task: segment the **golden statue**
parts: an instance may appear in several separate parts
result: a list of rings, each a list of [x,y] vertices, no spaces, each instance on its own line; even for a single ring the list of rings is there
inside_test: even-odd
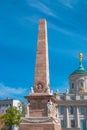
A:
[[[79,53],[79,57],[80,61],[82,61],[83,55],[82,53]]]
[[[79,92],[83,93],[84,92],[84,88],[82,87],[80,87],[79,90]]]

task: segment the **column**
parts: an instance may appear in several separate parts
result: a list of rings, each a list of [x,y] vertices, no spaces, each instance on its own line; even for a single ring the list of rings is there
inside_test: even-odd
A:
[[[66,128],[69,128],[69,115],[68,106],[66,106]]]
[[[80,128],[80,124],[79,113],[79,108],[80,107],[76,106],[76,121],[77,125],[76,123],[77,128]]]

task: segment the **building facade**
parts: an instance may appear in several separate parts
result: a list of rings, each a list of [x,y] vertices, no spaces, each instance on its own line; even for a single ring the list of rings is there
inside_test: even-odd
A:
[[[83,130],[87,130],[87,70],[85,70],[82,64],[82,53],[80,53],[79,56],[80,63],[78,69],[73,72],[69,77],[69,84],[70,82],[69,86],[70,86],[69,90],[67,89],[65,93],[61,94],[57,91],[56,92],[56,97],[58,101],[58,114],[61,124],[62,129],[65,130],[69,130],[67,129],[73,130],[71,129],[76,130],[78,129]]]
[[[10,106],[14,106],[18,108],[18,110],[22,111],[22,105],[20,101],[19,100],[15,100],[7,98],[8,99],[2,100],[0,100],[0,114],[2,114],[6,113],[6,111]]]

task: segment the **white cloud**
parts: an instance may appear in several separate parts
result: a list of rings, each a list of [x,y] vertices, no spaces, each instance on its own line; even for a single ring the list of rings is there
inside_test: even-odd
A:
[[[23,19],[26,21],[28,21],[28,23],[31,22],[31,24],[38,24],[38,22],[39,16],[35,16],[35,15],[30,17],[28,16]]]
[[[58,26],[49,22],[49,28],[51,28],[66,35],[67,35],[80,38],[82,40],[87,41],[87,37],[86,36],[81,34],[78,32],[77,33],[69,29]],[[83,44],[83,43],[82,42],[82,44]]]
[[[51,23],[49,23],[49,27],[53,29],[62,33],[66,35],[73,35],[73,32],[63,28]]]
[[[57,0],[65,6],[65,7],[70,8],[72,9],[79,1],[80,0]]]
[[[6,86],[2,83],[0,83],[0,98],[13,97],[21,96],[25,94],[27,91],[27,89],[19,87],[20,88],[15,88],[7,86]]]
[[[47,15],[49,15],[55,17],[56,17],[56,16],[50,8],[44,4],[38,1],[36,3],[32,1],[33,2],[29,3],[29,5],[37,9]]]

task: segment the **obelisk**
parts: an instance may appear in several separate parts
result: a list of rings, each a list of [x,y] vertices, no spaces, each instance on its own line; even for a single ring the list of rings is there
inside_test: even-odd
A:
[[[36,61],[35,74],[34,87],[34,91],[37,92],[46,92],[47,90],[48,88],[49,90],[49,67],[48,52],[48,48],[47,33],[47,25],[46,20],[43,20],[43,19],[39,21],[39,25],[38,36],[38,43],[37,48]]]
[[[35,72],[34,83],[34,87],[31,88],[30,95],[24,97],[26,98],[28,103],[27,106],[27,113],[25,118],[23,118],[20,126],[20,130],[61,130],[60,122],[57,115],[56,101],[57,101],[54,95],[50,90],[49,81],[49,68],[48,51],[47,33],[47,28],[46,21],[45,19],[41,19],[39,22],[39,26],[38,41],[37,45],[36,60]]]

